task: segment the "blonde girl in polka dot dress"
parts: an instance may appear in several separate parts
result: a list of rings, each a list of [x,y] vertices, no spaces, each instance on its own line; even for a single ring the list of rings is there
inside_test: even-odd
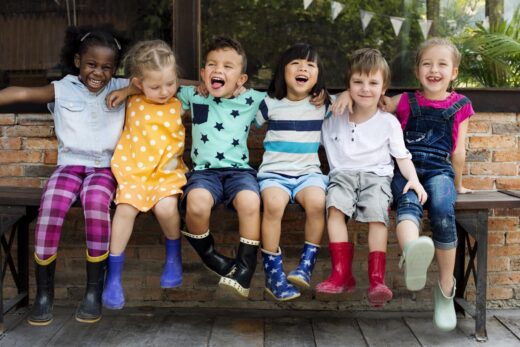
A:
[[[111,162],[111,167],[118,184],[115,202],[117,206],[113,221],[108,268],[108,273],[102,298],[104,306],[110,309],[121,309],[124,305],[124,294],[121,282],[121,274],[124,262],[124,252],[132,231],[135,219],[139,212],[144,212],[152,209],[166,237],[166,259],[160,282],[161,288],[171,288],[180,286],[182,281],[182,271],[180,233],[180,218],[178,210],[178,199],[186,182],[187,168],[182,159],[184,150],[185,130],[181,120],[182,109],[180,101],[174,97],[178,86],[175,57],[169,46],[163,40],[141,41],[131,49],[125,59],[125,64],[131,73],[131,83],[143,93],[129,97],[127,104],[125,126]]]

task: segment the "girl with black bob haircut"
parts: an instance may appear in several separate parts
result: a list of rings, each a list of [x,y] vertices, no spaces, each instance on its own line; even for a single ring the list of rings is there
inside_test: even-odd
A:
[[[257,127],[269,122],[264,144],[265,151],[257,176],[264,207],[261,230],[262,236],[262,251],[265,275],[265,291],[274,299],[278,301],[292,300],[300,296],[300,289],[309,289],[311,276],[316,261],[325,225],[325,193],[329,178],[321,172],[318,151],[320,145],[321,127],[327,113],[330,97],[325,87],[324,70],[317,52],[311,45],[304,43],[297,43],[283,53],[268,89],[268,95],[261,104],[256,119]],[[280,245],[281,231],[281,221],[288,202],[301,204],[306,213],[305,232],[305,241],[298,266],[286,276],[283,267]]]
[[[293,60],[302,59],[316,63],[318,68],[317,82],[310,91],[310,95],[314,97],[318,96],[323,90],[324,102],[327,106],[331,103],[329,94],[326,88],[324,69],[317,51],[312,45],[305,43],[296,43],[283,53],[277,64],[276,70],[267,91],[269,97],[280,100],[287,96],[287,88],[284,71],[287,64]]]

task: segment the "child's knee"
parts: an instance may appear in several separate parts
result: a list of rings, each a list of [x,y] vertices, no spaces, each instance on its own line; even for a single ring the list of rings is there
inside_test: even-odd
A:
[[[213,206],[213,198],[210,192],[206,190],[198,189],[190,192],[187,197],[187,205],[186,210],[187,214],[194,216],[205,216],[211,213],[211,210]]]
[[[233,204],[238,213],[251,214],[258,213],[260,210],[260,199],[257,193],[253,191],[244,190],[239,192],[235,198]]]

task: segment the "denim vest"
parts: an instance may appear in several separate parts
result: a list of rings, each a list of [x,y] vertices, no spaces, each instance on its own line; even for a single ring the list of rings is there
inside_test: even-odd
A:
[[[414,160],[423,157],[419,153],[431,154],[435,157],[441,157],[448,161],[450,160],[453,145],[452,134],[455,114],[470,100],[465,97],[456,102],[446,109],[441,108],[423,107],[419,106],[414,93],[407,93],[408,95],[411,113],[404,130],[404,136],[406,145],[412,154]]]
[[[123,128],[125,108],[123,104],[114,109],[110,109],[106,106],[105,99],[110,92],[128,86],[128,79],[112,78],[100,92],[96,94],[89,91],[78,78],[78,76],[69,75],[60,80],[53,82],[55,94],[55,102],[48,104],[49,111],[53,114],[56,134],[58,141],[58,165],[77,165],[91,167],[110,167],[110,160]]]

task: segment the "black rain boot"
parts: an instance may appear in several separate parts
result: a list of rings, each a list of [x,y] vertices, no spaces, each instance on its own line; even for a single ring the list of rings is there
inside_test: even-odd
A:
[[[31,312],[27,320],[30,325],[39,326],[44,326],[50,324],[53,319],[53,314],[54,284],[55,266],[56,264],[55,257],[54,255],[52,261],[46,265],[42,265],[37,262],[35,264],[35,275],[37,287],[37,292]]]
[[[239,247],[235,261],[235,265],[231,273],[220,279],[219,286],[224,289],[232,289],[236,294],[247,298],[249,295],[250,283],[255,271],[257,259],[257,252],[259,247],[260,241],[250,240],[241,237]]]
[[[95,262],[87,261],[86,267],[87,275],[87,284],[85,294],[81,303],[76,311],[75,318],[77,321],[85,323],[95,323],[101,319],[102,307],[102,296],[104,280],[106,268],[106,257],[101,261]]]
[[[192,234],[184,231],[182,232],[186,237],[187,240],[197,253],[206,267],[211,271],[220,276],[226,276],[232,269],[234,264],[234,260],[217,252],[214,247],[214,240],[209,230],[205,234],[199,235]]]

